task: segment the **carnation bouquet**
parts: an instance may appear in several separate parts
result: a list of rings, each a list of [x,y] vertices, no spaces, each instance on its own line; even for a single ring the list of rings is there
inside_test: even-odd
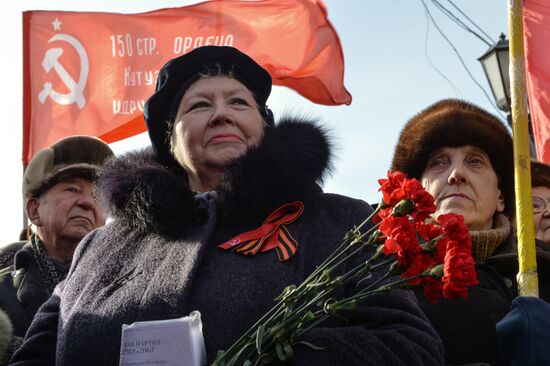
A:
[[[435,208],[434,199],[416,179],[409,179],[401,172],[388,172],[387,178],[379,180],[382,199],[374,213],[359,225],[348,232],[341,245],[299,285],[290,285],[276,298],[277,304],[261,318],[238,340],[227,351],[220,351],[211,366],[247,366],[266,365],[276,360],[285,361],[293,357],[293,346],[300,344],[316,349],[322,349],[303,340],[303,335],[329,318],[342,315],[345,311],[354,309],[360,302],[370,296],[392,289],[420,286],[428,300],[435,303],[442,296],[448,299],[467,298],[467,287],[477,284],[475,265],[471,252],[471,238],[461,216],[453,214],[440,215],[437,219],[432,218]],[[336,275],[337,270],[368,248],[373,248],[371,257],[341,274]],[[334,295],[335,290],[351,284],[355,290],[353,294],[343,298]],[[376,272],[382,272],[382,275],[372,276]]]

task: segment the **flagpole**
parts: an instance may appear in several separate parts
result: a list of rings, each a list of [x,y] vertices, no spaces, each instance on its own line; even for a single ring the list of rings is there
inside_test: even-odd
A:
[[[523,38],[522,7],[522,0],[509,0],[510,63],[509,69],[511,86],[511,107],[513,131],[514,165],[518,251],[519,271],[517,275],[518,285],[519,296],[538,296],[538,284],[532,203],[530,171],[530,158],[527,111],[527,103]]]

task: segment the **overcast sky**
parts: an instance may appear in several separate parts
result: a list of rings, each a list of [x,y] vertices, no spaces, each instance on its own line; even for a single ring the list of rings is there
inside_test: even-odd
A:
[[[449,20],[427,0],[425,0],[434,18],[459,52],[476,82],[470,77],[451,47],[431,24],[427,34],[427,19],[421,0],[325,0],[330,20],[339,34],[345,58],[345,85],[354,99],[350,106],[328,107],[313,104],[290,89],[275,87],[268,103],[278,117],[283,113],[303,113],[317,117],[332,130],[337,146],[334,175],[325,182],[325,190],[360,198],[370,202],[378,201],[377,179],[384,176],[391,160],[395,143],[402,126],[408,119],[433,102],[447,97],[462,98],[479,105],[493,113],[498,114],[477,83],[490,94],[489,87],[477,58],[488,49],[487,45]],[[196,2],[179,0],[132,1],[64,0],[21,0],[2,12],[1,32],[2,100],[3,127],[0,144],[3,172],[2,183],[3,193],[1,217],[0,245],[16,241],[22,227],[21,178],[22,174],[21,151],[22,129],[22,67],[21,12],[25,10],[60,10],[134,13],[169,7],[185,6]],[[496,42],[501,31],[507,34],[507,2],[500,0],[453,0],[455,4],[482,28]],[[146,134],[111,145],[117,154],[149,144]],[[447,0],[438,0],[443,4],[458,13]]]

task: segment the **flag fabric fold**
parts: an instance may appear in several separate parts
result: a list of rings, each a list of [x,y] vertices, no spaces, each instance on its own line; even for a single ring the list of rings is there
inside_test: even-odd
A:
[[[145,100],[153,92],[158,71],[167,60],[184,54],[197,47],[208,45],[233,46],[250,55],[271,74],[274,84],[289,87],[316,103],[328,105],[351,104],[351,96],[343,85],[344,66],[342,49],[337,34],[328,19],[326,9],[321,0],[219,0],[183,7],[158,10],[140,14],[46,11],[28,11],[23,13],[24,63],[24,121],[23,161],[25,165],[37,151],[68,135],[85,134],[97,136],[110,143],[146,131],[142,115]]]
[[[550,46],[550,3],[545,0],[523,0],[523,23],[527,89],[532,127],[538,160],[550,163]]]

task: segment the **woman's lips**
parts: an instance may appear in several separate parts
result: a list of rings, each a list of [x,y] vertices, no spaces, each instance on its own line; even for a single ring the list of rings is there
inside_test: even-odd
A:
[[[470,197],[466,196],[468,195],[457,193],[453,193],[455,194],[449,194],[443,197],[445,198],[442,199],[449,199],[466,200],[470,200]]]
[[[220,135],[216,135],[209,140],[208,143],[212,143],[229,142],[238,142],[242,141],[240,137],[236,135],[232,134],[218,134]]]

